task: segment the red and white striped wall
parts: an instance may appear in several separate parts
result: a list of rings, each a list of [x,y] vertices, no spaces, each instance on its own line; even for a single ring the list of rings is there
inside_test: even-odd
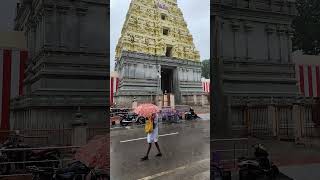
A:
[[[295,63],[296,69],[296,74],[297,84],[299,88],[300,94],[301,95],[307,97],[320,97],[320,56],[310,55],[305,55],[300,51],[295,51],[293,54],[293,62]]]
[[[14,98],[20,95],[23,95],[23,86],[24,74],[25,64],[28,58],[28,54],[27,51],[16,50],[8,49],[0,49],[0,119],[1,129],[9,129],[10,127],[10,99]]]
[[[301,95],[308,97],[320,97],[320,62],[319,60],[319,64],[297,64],[297,76],[299,88]]]
[[[114,95],[117,91],[119,86],[119,79],[117,73],[113,72],[111,72],[110,75],[110,104],[112,105],[114,102]]]
[[[202,84],[203,90],[204,92],[209,93],[210,91],[210,79],[202,79]]]

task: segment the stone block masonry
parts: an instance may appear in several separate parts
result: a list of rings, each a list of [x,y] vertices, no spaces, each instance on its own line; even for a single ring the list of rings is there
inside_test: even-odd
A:
[[[156,56],[130,52],[123,52],[121,58],[118,63],[116,68],[119,70],[119,88],[115,96],[115,101],[117,105],[131,103],[135,96],[138,102],[154,102],[156,95],[164,93],[161,89],[160,80],[157,76],[157,71],[156,67],[159,67],[159,72],[162,69],[171,69],[173,73],[172,78],[172,91],[175,96],[175,102],[178,104],[194,104],[194,96],[197,96],[199,104],[200,103],[201,95],[204,95],[201,80],[201,63],[193,61],[176,59],[167,57],[160,57]]]
[[[55,1],[51,0],[43,1],[32,0],[30,1],[23,1],[17,8],[17,13],[15,23],[15,29],[25,33],[29,55],[26,65],[24,84],[24,95],[13,99],[11,105],[11,117],[14,122],[16,128],[42,128],[55,127],[61,124],[71,125],[79,106],[82,112],[88,118],[88,125],[106,125],[108,102],[108,88],[107,83],[109,79],[108,45],[109,41],[107,33],[107,26],[109,19],[107,18],[109,2],[100,0],[86,0],[74,1],[70,0],[60,1]]]

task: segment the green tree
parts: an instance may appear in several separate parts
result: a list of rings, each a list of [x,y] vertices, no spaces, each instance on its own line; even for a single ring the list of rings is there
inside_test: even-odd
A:
[[[202,63],[202,77],[203,77],[207,79],[211,78],[210,77],[210,60],[203,60]]]
[[[314,55],[318,55],[320,52],[320,1],[318,0],[297,0],[296,5],[298,13],[296,18],[294,19],[293,24],[294,33],[293,44],[293,50],[302,50],[304,54]]]

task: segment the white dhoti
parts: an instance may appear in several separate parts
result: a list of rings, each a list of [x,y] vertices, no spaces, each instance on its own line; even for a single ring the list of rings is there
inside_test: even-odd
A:
[[[147,134],[147,142],[150,143],[158,142],[158,127],[156,127],[152,132]]]
[[[147,142],[150,143],[158,142],[158,130],[159,122],[158,124],[159,120],[159,116],[157,113],[156,116],[154,119],[154,127],[155,127],[152,132],[147,134]]]

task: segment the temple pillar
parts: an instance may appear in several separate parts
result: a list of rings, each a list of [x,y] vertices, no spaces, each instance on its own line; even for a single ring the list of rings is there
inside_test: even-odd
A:
[[[174,109],[175,109],[175,95],[174,94],[170,94],[170,107]]]
[[[268,105],[268,124],[271,124],[272,134],[273,137],[276,137],[278,133],[278,121],[277,117],[276,108],[274,105],[275,104],[270,104],[272,105]]]
[[[301,122],[303,122],[302,117],[304,117],[305,116],[301,116],[302,111],[302,107],[297,104],[294,104],[292,110],[292,116],[294,124],[294,137],[296,142],[300,141],[303,135],[302,133],[304,128],[303,127],[304,124]]]

